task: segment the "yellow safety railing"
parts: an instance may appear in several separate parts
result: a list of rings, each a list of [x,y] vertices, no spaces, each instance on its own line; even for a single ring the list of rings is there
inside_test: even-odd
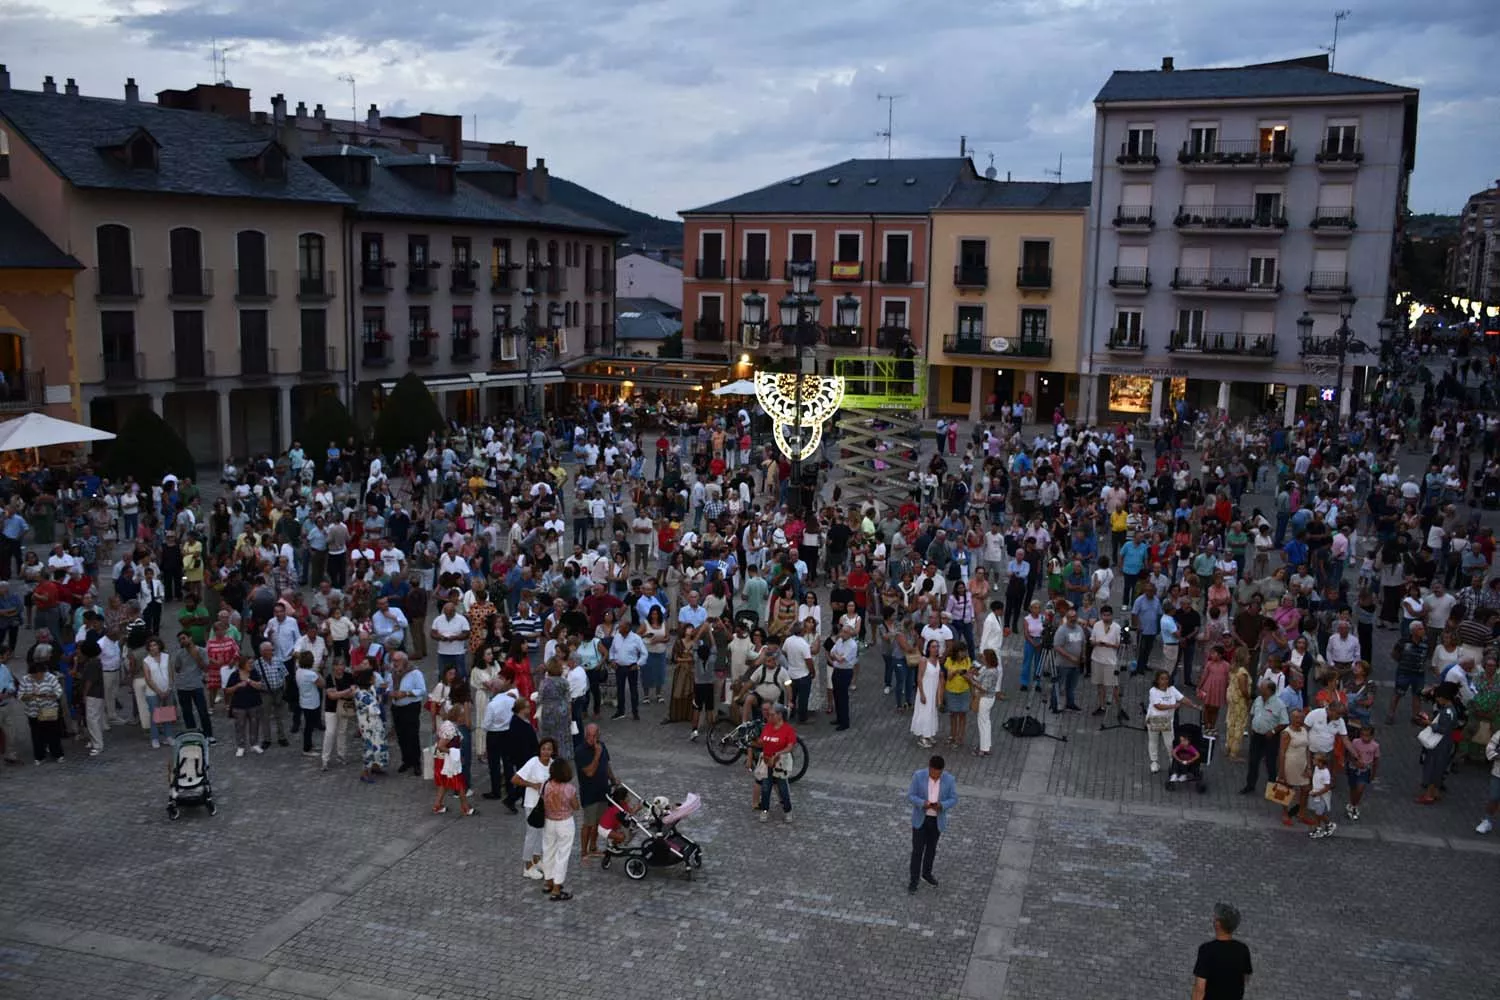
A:
[[[847,356],[833,359],[833,373],[845,379],[845,394],[842,404],[845,409],[916,409],[925,405],[927,394],[927,363],[922,359],[904,360],[891,357]]]

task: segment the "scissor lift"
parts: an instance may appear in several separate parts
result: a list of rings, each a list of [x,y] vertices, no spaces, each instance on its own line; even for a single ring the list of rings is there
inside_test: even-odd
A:
[[[839,430],[837,466],[843,471],[842,492],[847,501],[874,499],[885,505],[897,506],[909,498],[911,489],[910,473],[916,469],[921,429],[921,411],[927,396],[927,365],[924,360],[866,356],[846,356],[833,359],[834,373],[845,379],[845,396],[836,424]]]

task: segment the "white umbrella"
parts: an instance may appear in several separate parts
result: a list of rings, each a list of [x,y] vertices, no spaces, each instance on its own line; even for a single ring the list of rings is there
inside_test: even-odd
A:
[[[740,379],[713,390],[712,394],[716,396],[740,395],[749,396],[754,396],[756,392],[755,384],[751,380]]]
[[[62,420],[38,413],[29,413],[24,416],[0,424],[0,452],[47,447],[56,445],[115,439],[115,434],[85,425]]]

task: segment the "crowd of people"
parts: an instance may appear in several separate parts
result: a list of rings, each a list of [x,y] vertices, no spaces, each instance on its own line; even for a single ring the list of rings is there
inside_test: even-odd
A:
[[[472,816],[477,760],[490,775],[486,798],[546,816],[526,845],[523,871],[562,900],[575,812],[583,861],[597,856],[597,830],[613,778],[598,725],[642,720],[643,703],[696,740],[720,714],[768,720],[750,762],[763,817],[774,792],[791,817],[784,767],[787,734],[823,715],[835,733],[850,730],[857,684],[877,684],[918,743],[988,755],[1009,664],[1023,692],[1048,687],[1049,712],[1139,718],[1148,732],[1147,768],[1179,778],[1198,762],[1173,732],[1186,706],[1254,792],[1263,770],[1287,813],[1332,834],[1332,795],[1342,787],[1352,821],[1385,754],[1410,751],[1391,729],[1399,710],[1421,730],[1423,804],[1438,802],[1456,761],[1496,759],[1498,578],[1493,580],[1494,534],[1474,515],[1500,459],[1500,420],[1474,412],[1440,383],[1420,396],[1400,386],[1350,420],[1312,412],[1290,428],[1188,412],[1152,424],[1081,427],[1062,419],[1027,440],[1018,421],[945,430],[899,506],[843,494],[837,476],[804,491],[775,447],[757,445],[745,410],[645,435],[622,409],[591,403],[566,420],[456,426],[421,449],[384,457],[351,442],[225,467],[223,492],[209,501],[191,479],[111,483],[87,471],[67,483],[54,471],[12,484],[0,540],[0,635],[26,667],[0,676],[8,755],[19,754],[25,718],[35,760],[62,759],[67,736],[102,755],[112,727],[137,722],[157,748],[181,726],[232,735],[236,756],[257,755],[300,735],[302,753],[328,770],[358,735],[362,782],[394,772],[431,780],[438,814],[456,794],[461,815]],[[1399,629],[1393,672],[1376,664],[1375,632]],[[1428,458],[1419,476],[1401,474],[1417,448]],[[1500,805],[1500,762],[1488,798]]]

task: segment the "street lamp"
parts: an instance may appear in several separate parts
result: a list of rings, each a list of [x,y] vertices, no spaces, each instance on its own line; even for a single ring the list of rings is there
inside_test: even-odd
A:
[[[790,291],[777,302],[783,343],[789,340],[795,349],[794,411],[797,419],[796,427],[800,444],[803,429],[801,425],[804,365],[804,348],[810,344],[816,344],[819,330],[817,320],[822,301],[811,292],[816,266],[813,262],[796,262],[788,266]],[[742,297],[743,316],[747,325],[758,325],[764,322],[766,314],[766,298],[753,290]],[[794,488],[798,491],[799,502],[802,485],[801,451],[800,446],[792,454]],[[858,302],[851,296],[845,296],[852,302],[857,316]]]
[[[551,329],[539,329],[536,318],[537,303],[534,289],[529,286],[522,291],[523,309],[523,321],[522,330],[526,353],[525,412],[534,420],[539,416],[533,393],[533,373],[536,363],[550,348],[552,341]],[[553,302],[548,318],[554,317],[560,309],[560,305]]]

